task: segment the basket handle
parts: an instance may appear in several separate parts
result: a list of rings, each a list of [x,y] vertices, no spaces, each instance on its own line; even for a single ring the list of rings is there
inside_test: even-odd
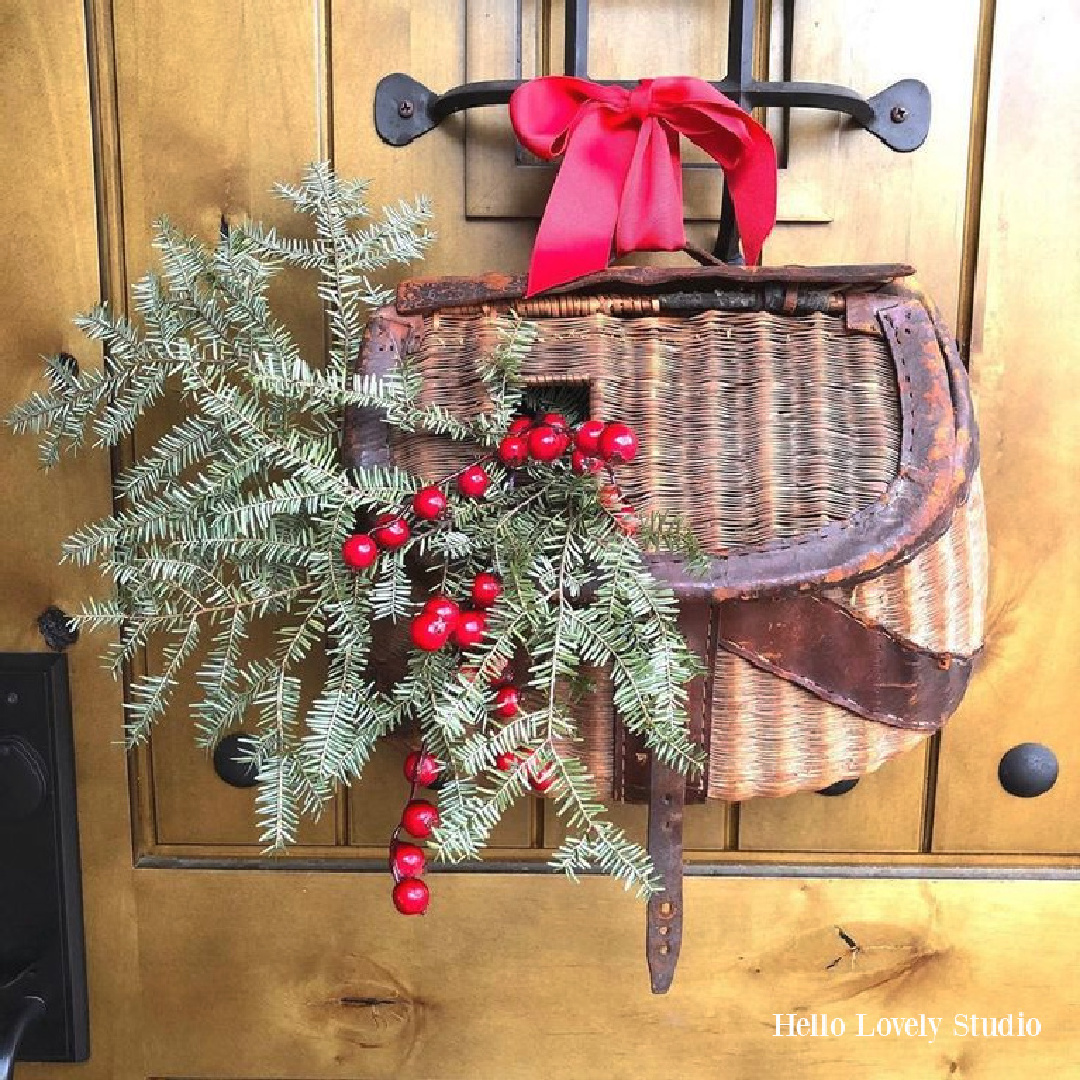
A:
[[[732,265],[725,262],[713,254],[702,248],[688,241],[683,246],[682,250],[702,266],[708,267],[725,266]]]

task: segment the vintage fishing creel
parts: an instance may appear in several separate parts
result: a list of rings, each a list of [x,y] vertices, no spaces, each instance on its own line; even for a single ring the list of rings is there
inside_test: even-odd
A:
[[[903,267],[716,267],[682,270],[616,267],[526,301],[524,279],[504,276],[410,281],[371,322],[362,360],[364,371],[384,371],[407,356],[420,373],[423,399],[471,417],[486,406],[478,365],[497,343],[496,316],[512,309],[540,326],[523,372],[527,383],[587,385],[591,416],[625,419],[639,432],[643,453],[619,474],[625,493],[641,512],[668,511],[683,516],[713,556],[709,574],[693,577],[675,559],[653,556],[653,571],[677,589],[686,638],[707,663],[707,675],[691,688],[691,728],[708,753],[705,775],[686,787],[678,774],[650,764],[649,755],[621,726],[602,687],[582,709],[582,753],[607,797],[636,801],[652,798],[649,845],[669,891],[650,911],[649,955],[656,989],[669,983],[678,949],[682,801],[788,795],[871,771],[939,729],[960,701],[982,642],[987,579],[985,519],[978,469],[977,435],[967,377],[950,335],[924,296],[900,283],[913,272]],[[467,450],[442,438],[394,435],[369,417],[352,417],[346,443],[355,462],[384,454],[428,479],[438,478],[467,463]]]

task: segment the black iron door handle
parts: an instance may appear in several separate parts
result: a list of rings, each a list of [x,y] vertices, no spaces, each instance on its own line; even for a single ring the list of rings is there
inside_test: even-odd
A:
[[[17,1053],[25,1031],[34,1021],[44,1015],[46,1008],[41,998],[31,995],[23,1000],[6,1029],[0,1029],[0,1080],[11,1080]]]

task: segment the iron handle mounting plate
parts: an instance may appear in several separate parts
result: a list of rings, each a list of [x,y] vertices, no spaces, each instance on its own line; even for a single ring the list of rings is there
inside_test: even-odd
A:
[[[832,84],[793,82],[752,82],[742,87],[728,79],[712,83],[721,93],[747,100],[750,107],[816,108],[843,113],[896,152],[910,152],[921,146],[928,134],[931,115],[930,92],[925,83],[911,78],[898,81],[867,100],[848,88]],[[404,72],[385,75],[376,86],[374,117],[377,133],[389,146],[404,146],[437,127],[444,119],[455,113],[477,107],[505,104],[522,80],[500,80],[466,83],[439,95]],[[634,86],[633,81],[611,81],[605,85]]]

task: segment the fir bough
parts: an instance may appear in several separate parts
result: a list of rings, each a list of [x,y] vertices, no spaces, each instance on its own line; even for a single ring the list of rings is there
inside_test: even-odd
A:
[[[118,671],[148,645],[156,651],[155,671],[134,680],[127,708],[127,738],[137,744],[165,713],[183,672],[193,664],[198,696],[192,710],[198,741],[207,748],[243,724],[260,777],[257,805],[263,840],[273,850],[293,842],[301,815],[318,812],[339,785],[358,780],[379,739],[407,724],[418,728],[426,750],[448,766],[434,848],[449,861],[477,858],[500,817],[528,791],[538,768],[555,777],[551,795],[569,836],[552,861],[571,875],[600,869],[645,894],[656,886],[647,854],[608,820],[580,757],[574,688],[592,671],[607,669],[621,718],[661,759],[685,771],[700,767],[702,755],[687,735],[685,688],[696,667],[678,631],[674,598],[649,575],[639,547],[597,497],[597,481],[561,466],[534,465],[513,474],[486,462],[494,482],[482,501],[452,500],[451,515],[359,574],[342,562],[342,543],[369,516],[405,507],[421,481],[397,467],[342,470],[338,437],[345,407],[379,408],[399,429],[432,432],[493,449],[524,399],[517,371],[535,336],[530,325],[506,319],[500,344],[483,370],[492,410],[465,420],[419,402],[415,375],[406,368],[382,378],[352,378],[368,310],[388,298],[372,279],[377,272],[421,257],[430,241],[426,203],[401,203],[372,216],[362,183],[341,181],[321,163],[278,192],[314,222],[314,239],[291,238],[252,223],[232,227],[209,247],[161,221],[154,236],[162,267],[133,288],[134,322],[100,306],[76,321],[106,351],[105,371],[77,373],[63,355],[46,361],[49,389],[20,405],[8,419],[15,430],[41,435],[41,460],[49,468],[90,437],[97,446],[117,445],[167,393],[179,394],[183,415],[116,478],[120,509],[80,529],[64,545],[64,559],[100,566],[116,585],[112,599],[88,602],[75,620],[83,626],[116,628],[109,661]],[[412,651],[401,680],[380,690],[373,677],[373,628],[380,620],[405,621],[417,614],[425,589],[463,597],[477,571],[497,572],[505,587],[482,644],[466,653]],[[273,276],[284,269],[313,274],[325,316],[328,354],[318,366],[308,362],[267,298]],[[528,707],[509,722],[494,721],[489,675],[524,654]],[[674,546],[693,557],[694,544],[676,522],[655,521],[644,527],[647,546]],[[322,686],[302,686],[299,665],[316,651],[328,657]],[[261,623],[272,627],[271,645],[253,656],[249,638]],[[517,752],[521,765],[500,771],[496,758]]]

